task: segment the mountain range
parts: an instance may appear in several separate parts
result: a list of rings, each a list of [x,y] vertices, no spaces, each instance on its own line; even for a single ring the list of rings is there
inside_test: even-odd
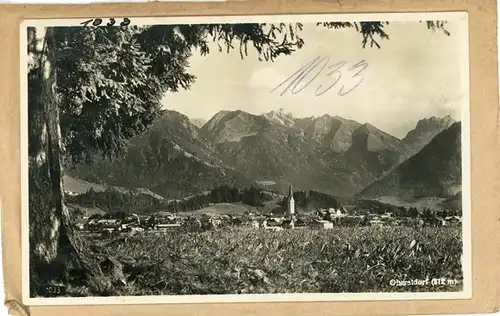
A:
[[[460,192],[462,179],[461,176],[461,139],[460,134],[461,128],[461,124],[457,122],[433,138],[422,150],[399,165],[387,175],[383,178],[373,183],[363,190],[359,195],[367,197],[396,196],[403,198],[409,198],[433,196],[445,197],[450,198]]]
[[[69,172],[74,176],[88,181],[105,183],[129,188],[144,187],[167,198],[175,198],[202,192],[222,184],[237,186],[257,185],[284,192],[291,182],[298,189],[319,191],[339,196],[390,194],[419,195],[444,195],[447,185],[455,184],[460,172],[460,144],[453,140],[460,139],[460,125],[448,116],[443,118],[430,117],[418,121],[413,129],[401,140],[368,123],[362,123],[337,116],[323,115],[319,117],[296,118],[282,110],[256,115],[241,111],[220,111],[206,122],[199,119],[191,120],[183,114],[167,110],[146,132],[131,139],[129,149],[123,156],[112,162],[98,159],[92,164],[80,166]],[[396,175],[404,187],[400,190],[396,190],[388,184]],[[419,182],[413,179],[418,172]],[[442,164],[432,163],[441,160]]]

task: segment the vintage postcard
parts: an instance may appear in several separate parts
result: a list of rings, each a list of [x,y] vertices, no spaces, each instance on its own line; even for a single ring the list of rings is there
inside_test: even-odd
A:
[[[21,24],[21,76],[22,190],[29,198],[23,199],[23,303],[30,305],[52,305],[383,300],[416,299],[466,299],[471,297],[471,226],[468,15],[464,12],[442,13],[335,14],[156,18],[110,18],[26,20]]]

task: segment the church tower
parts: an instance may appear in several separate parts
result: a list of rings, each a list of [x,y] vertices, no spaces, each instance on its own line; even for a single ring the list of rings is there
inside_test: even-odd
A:
[[[293,196],[293,188],[291,184],[290,183],[289,190],[288,201],[286,213],[286,218],[291,219],[292,217],[295,213],[295,202]]]

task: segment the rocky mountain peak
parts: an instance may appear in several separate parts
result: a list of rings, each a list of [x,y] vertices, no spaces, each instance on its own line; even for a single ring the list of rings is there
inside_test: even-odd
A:
[[[296,118],[290,113],[289,112],[285,112],[283,108],[280,108],[280,109],[276,111],[274,110],[263,114],[263,116],[270,120],[271,121],[277,123],[281,125],[292,127],[295,123]]]
[[[449,115],[448,115],[441,118],[434,116],[422,119],[418,121],[414,129],[408,132],[406,136],[403,138],[403,142],[408,145],[412,149],[412,153],[415,153],[419,151],[433,139],[437,135],[457,122]]]

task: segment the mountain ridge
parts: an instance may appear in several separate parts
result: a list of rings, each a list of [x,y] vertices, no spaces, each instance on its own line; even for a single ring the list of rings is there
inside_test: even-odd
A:
[[[92,182],[98,180],[125,187],[146,187],[164,196],[194,194],[221,184],[236,185],[255,185],[264,182],[269,189],[284,190],[290,181],[299,189],[311,189],[339,196],[353,196],[389,173],[401,163],[412,156],[412,152],[434,134],[433,125],[438,129],[447,124],[420,124],[420,131],[414,132],[414,138],[408,133],[407,141],[401,140],[381,130],[369,123],[363,123],[326,114],[316,117],[295,118],[283,110],[267,112],[260,115],[251,114],[240,110],[235,111],[221,110],[200,127],[193,120],[176,111],[166,110],[165,114],[157,119],[148,131],[131,139],[127,153],[113,164],[98,161],[95,165],[80,169],[79,175]],[[85,172],[90,172],[90,177]]]
[[[444,130],[450,127],[453,123],[457,122],[449,115],[447,115],[441,118],[434,116],[421,119],[417,122],[414,128],[408,132],[402,140],[409,148],[411,154],[415,154],[418,152],[436,136]]]
[[[358,196],[367,197],[394,196],[408,199],[411,198],[433,196],[449,198],[457,194],[461,189],[461,122],[455,122],[451,126],[440,133],[435,137],[419,152],[402,163],[393,170],[388,175],[366,187]]]

